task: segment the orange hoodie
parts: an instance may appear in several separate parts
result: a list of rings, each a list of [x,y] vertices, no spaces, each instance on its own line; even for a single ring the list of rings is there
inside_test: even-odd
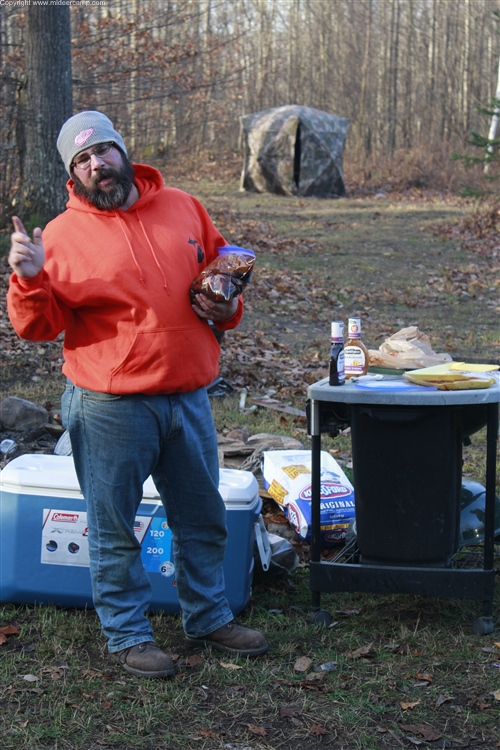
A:
[[[189,286],[201,269],[217,257],[217,248],[227,243],[214,226],[207,212],[197,199],[180,190],[165,187],[160,173],[150,166],[134,165],[135,181],[141,197],[127,210],[101,211],[74,196],[71,179],[67,185],[70,196],[66,210],[47,225],[43,233],[47,262],[35,278],[23,279],[12,273],[7,299],[10,319],[17,333],[27,340],[53,340],[64,330],[64,374],[75,384],[86,389],[117,394],[142,393],[154,394],[190,391],[210,384],[218,374],[219,346],[207,322],[199,318],[190,306]],[[236,327],[242,317],[243,303],[239,297],[239,307],[232,319],[216,325],[221,331]]]

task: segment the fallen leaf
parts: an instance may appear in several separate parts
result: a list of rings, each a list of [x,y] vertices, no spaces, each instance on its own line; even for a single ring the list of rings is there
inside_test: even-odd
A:
[[[8,626],[4,626],[0,627],[0,634],[10,635],[19,633],[19,629],[17,626],[9,625]]]
[[[293,706],[283,707],[280,710],[280,718],[291,717],[296,717],[301,715],[302,711],[299,707]]]
[[[433,679],[433,675],[429,673],[420,673],[420,672],[415,675],[416,679],[426,681],[424,682],[432,683]]]
[[[200,665],[204,662],[201,656],[197,654],[194,654],[189,656],[186,660],[187,664],[192,667]]]
[[[327,675],[326,674],[326,673],[322,671],[323,672],[311,672],[306,675],[304,679],[308,682],[311,683],[321,682],[325,680]]]
[[[32,674],[28,674],[24,675],[21,675],[21,678],[26,681],[29,682],[34,682],[38,681],[39,678],[36,676]]]
[[[439,707],[442,705],[446,702],[452,701],[454,699],[450,696],[445,696],[441,694],[437,700],[435,705],[437,706],[435,707]]]
[[[243,669],[243,667],[232,663],[220,662],[220,666],[224,668],[234,670],[238,670]]]
[[[403,731],[408,732],[422,736],[426,741],[432,742],[436,741],[442,737],[442,734],[437,731],[432,727],[425,724],[405,724],[399,726]]]
[[[250,724],[246,724],[246,725],[250,732],[251,732],[256,735],[263,736],[267,736],[267,731],[264,727]]]
[[[19,633],[19,628],[16,626],[9,625],[0,627],[0,645],[4,644],[7,640],[7,635],[14,635]]]
[[[356,659],[361,658],[365,656],[371,656],[375,654],[375,650],[372,642],[366,646],[361,647],[352,651],[346,652],[346,656],[349,656]]]
[[[215,738],[213,739],[219,738],[220,734],[210,729],[202,729],[198,732],[200,736],[204,737]]]
[[[408,645],[399,645],[395,647],[394,647],[392,651],[392,653],[402,655],[407,655],[410,653],[410,649]]]
[[[86,669],[81,672],[82,676],[86,678],[86,679],[103,678],[103,673],[88,669]]]
[[[310,732],[318,736],[326,734],[326,730],[323,726],[317,725],[312,725],[310,728]]]
[[[47,675],[53,680],[61,680],[64,676],[64,669],[57,667],[46,667],[41,670],[42,673]]]
[[[500,689],[498,690],[496,690],[493,694],[493,696],[496,701],[500,701]]]
[[[415,707],[420,704],[420,700],[416,700],[418,701],[410,702],[400,702],[401,708],[404,710],[412,709]]]
[[[294,665],[294,671],[302,672],[306,672],[310,668],[312,664],[312,659],[304,656],[297,659]]]

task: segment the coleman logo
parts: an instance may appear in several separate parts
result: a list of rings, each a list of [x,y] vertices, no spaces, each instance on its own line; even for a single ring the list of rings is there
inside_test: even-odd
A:
[[[337,498],[350,495],[352,490],[343,485],[330,482],[322,482],[320,488],[320,498],[323,500],[330,498]],[[310,501],[312,493],[311,485],[307,485],[300,493],[300,498],[304,500]]]
[[[77,523],[79,519],[79,513],[70,513],[54,512],[51,518],[52,523],[53,522]]]

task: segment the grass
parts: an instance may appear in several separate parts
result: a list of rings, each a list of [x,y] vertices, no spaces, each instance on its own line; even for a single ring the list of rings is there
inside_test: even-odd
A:
[[[471,747],[495,748],[497,706],[492,696],[498,688],[497,654],[491,640],[470,635],[468,626],[475,609],[471,603],[394,595],[386,597],[343,594],[326,598],[337,624],[329,629],[309,625],[307,574],[302,568],[292,579],[258,584],[244,622],[265,629],[273,648],[269,656],[253,661],[207,652],[195,661],[183,643],[178,617],[153,616],[158,643],[168,643],[178,656],[179,674],[172,682],[147,682],[127,676],[106,659],[94,613],[41,607],[4,606],[3,621],[16,621],[21,633],[4,645],[1,665],[3,748],[143,748],[222,747],[281,748],[306,747],[373,748],[394,747],[394,736],[404,740],[407,724],[446,737],[452,748],[467,740]],[[300,657],[311,659],[307,672],[299,672],[295,665]],[[316,672],[314,668],[330,663],[331,671]],[[25,675],[32,675],[38,679],[26,683]]]
[[[333,750],[381,750],[419,745],[430,748],[499,748],[498,727],[500,642],[497,635],[474,636],[470,625],[481,611],[478,602],[403,595],[322,594],[321,603],[333,616],[332,628],[311,625],[307,564],[288,576],[255,575],[251,603],[239,619],[266,632],[272,648],[268,656],[252,661],[209,652],[192,653],[186,646],[178,616],[152,614],[157,641],[177,655],[178,675],[171,681],[141,681],[126,674],[108,659],[95,612],[42,606],[1,604],[0,625],[19,627],[0,648],[0,731],[2,750],[176,750],[196,748],[203,750],[277,750],[325,748]],[[200,181],[180,184],[203,200],[228,240],[257,249],[259,265],[246,295],[247,311],[240,329],[225,336],[221,362],[223,376],[237,387],[233,395],[213,399],[213,414],[220,433],[234,429],[294,436],[309,446],[304,419],[265,408],[242,412],[238,409],[238,389],[246,386],[249,401],[271,390],[281,403],[303,410],[307,385],[326,375],[330,320],[357,314],[363,319],[363,340],[372,349],[402,326],[416,324],[430,336],[435,349],[449,351],[454,359],[500,361],[498,319],[498,260],[460,242],[457,234],[432,230],[458,221],[467,205],[457,200],[406,196],[351,198],[335,201],[240,194],[232,183]],[[0,319],[3,347],[0,396],[15,395],[56,406],[63,390],[60,343],[19,345],[10,331],[3,306]],[[484,429],[464,449],[464,475],[484,480]],[[350,438],[323,439],[345,468],[350,462]],[[498,621],[498,585],[494,605]],[[329,663],[331,671],[314,671]]]

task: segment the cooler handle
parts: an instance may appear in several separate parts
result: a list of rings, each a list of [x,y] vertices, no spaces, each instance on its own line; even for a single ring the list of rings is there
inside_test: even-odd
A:
[[[254,524],[255,537],[260,558],[262,567],[265,572],[269,570],[271,558],[271,547],[268,536],[268,533],[261,514],[259,514],[258,519]]]

